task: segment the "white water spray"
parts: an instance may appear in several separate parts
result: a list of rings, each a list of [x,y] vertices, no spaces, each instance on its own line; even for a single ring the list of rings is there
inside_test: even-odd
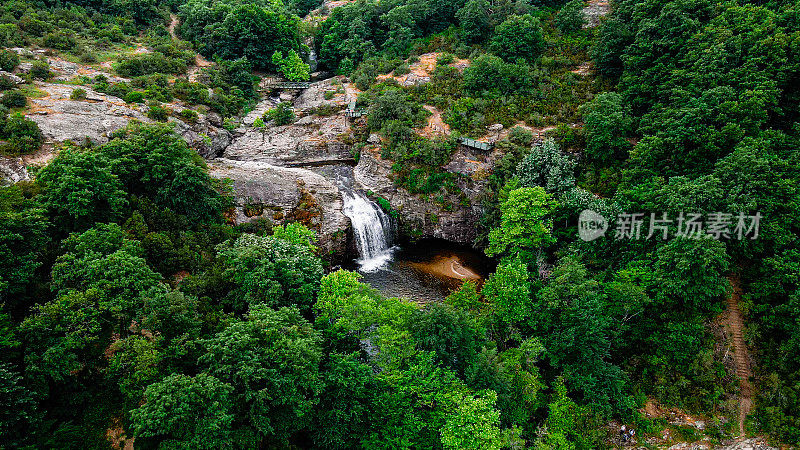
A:
[[[342,190],[344,204],[343,213],[350,218],[359,256],[358,261],[361,271],[368,272],[374,271],[384,266],[391,260],[393,251],[392,246],[394,235],[394,225],[391,217],[382,210],[378,205],[371,201],[363,194],[356,191]]]

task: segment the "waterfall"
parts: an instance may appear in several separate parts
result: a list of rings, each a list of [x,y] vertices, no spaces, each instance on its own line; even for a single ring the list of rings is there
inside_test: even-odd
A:
[[[362,271],[368,272],[376,270],[390,261],[392,256],[392,246],[394,235],[394,223],[391,217],[383,211],[381,207],[371,201],[362,193],[350,190],[342,190],[344,206],[343,213],[350,218],[359,256],[358,262]]]

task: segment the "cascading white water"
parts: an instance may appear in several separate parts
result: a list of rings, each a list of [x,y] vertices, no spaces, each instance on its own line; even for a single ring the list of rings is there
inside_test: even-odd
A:
[[[343,213],[350,218],[359,256],[358,262],[362,271],[368,272],[376,270],[383,266],[391,260],[393,250],[392,246],[394,235],[394,226],[391,217],[382,210],[378,205],[371,201],[361,192],[349,191],[342,191],[343,199]]]

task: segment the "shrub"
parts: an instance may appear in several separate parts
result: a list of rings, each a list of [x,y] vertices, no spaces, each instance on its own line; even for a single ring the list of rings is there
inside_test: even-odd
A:
[[[11,71],[18,66],[20,61],[19,56],[15,53],[9,50],[0,50],[0,69],[7,71]]]
[[[165,122],[168,118],[169,112],[166,108],[156,102],[151,102],[147,113],[147,117],[153,120],[161,122]]]
[[[181,118],[185,121],[192,124],[197,123],[198,119],[198,115],[197,112],[191,109],[184,109],[179,113]]]
[[[124,97],[124,101],[128,103],[142,103],[144,99],[144,95],[142,92],[136,91],[129,91]]]
[[[394,71],[394,75],[396,76],[400,76],[405,75],[410,73],[410,68],[408,64],[401,64],[401,65],[397,67]]]
[[[16,83],[9,77],[4,75],[0,77],[0,91],[4,91],[12,89],[16,87]]]
[[[22,107],[26,106],[27,102],[26,97],[22,91],[16,90],[15,90],[4,93],[0,99],[0,103],[8,108]]]
[[[73,100],[78,100],[76,101],[85,100],[87,97],[87,93],[84,89],[80,88],[77,88],[72,90],[70,94],[70,99]]]
[[[70,50],[76,47],[77,42],[73,33],[65,31],[57,31],[52,33],[48,33],[43,39],[43,46],[60,50]]]
[[[580,30],[586,21],[583,11],[584,3],[582,0],[572,0],[563,7],[557,14],[555,19],[556,27],[563,33],[570,33]]]
[[[30,74],[34,79],[45,80],[50,79],[51,75],[49,64],[47,61],[40,61],[42,60],[33,62]]]
[[[14,155],[28,153],[36,150],[40,147],[43,140],[41,132],[36,123],[26,118],[19,112],[8,117],[3,117],[0,121],[0,138],[7,140],[0,148],[3,152]]]
[[[125,77],[134,77],[158,73],[169,74],[178,74],[185,73],[187,69],[187,65],[185,61],[181,59],[168,57],[161,53],[157,52],[152,52],[154,53],[138,55],[123,61],[118,62],[115,68],[118,74]]]
[[[438,65],[447,65],[453,63],[455,60],[454,55],[453,55],[449,53],[443,53],[437,58],[436,63]]]
[[[290,124],[294,122],[296,117],[292,107],[288,102],[281,102],[276,107],[265,112],[264,117],[265,120],[273,120],[277,126]]]
[[[223,120],[223,128],[229,131],[233,131],[238,125],[238,123],[236,119],[232,117],[228,117]]]

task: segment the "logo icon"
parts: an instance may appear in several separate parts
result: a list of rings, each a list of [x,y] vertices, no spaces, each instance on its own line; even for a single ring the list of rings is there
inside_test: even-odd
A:
[[[601,215],[591,210],[582,210],[579,216],[578,226],[579,236],[583,241],[592,241],[604,235],[608,228],[608,221]]]

